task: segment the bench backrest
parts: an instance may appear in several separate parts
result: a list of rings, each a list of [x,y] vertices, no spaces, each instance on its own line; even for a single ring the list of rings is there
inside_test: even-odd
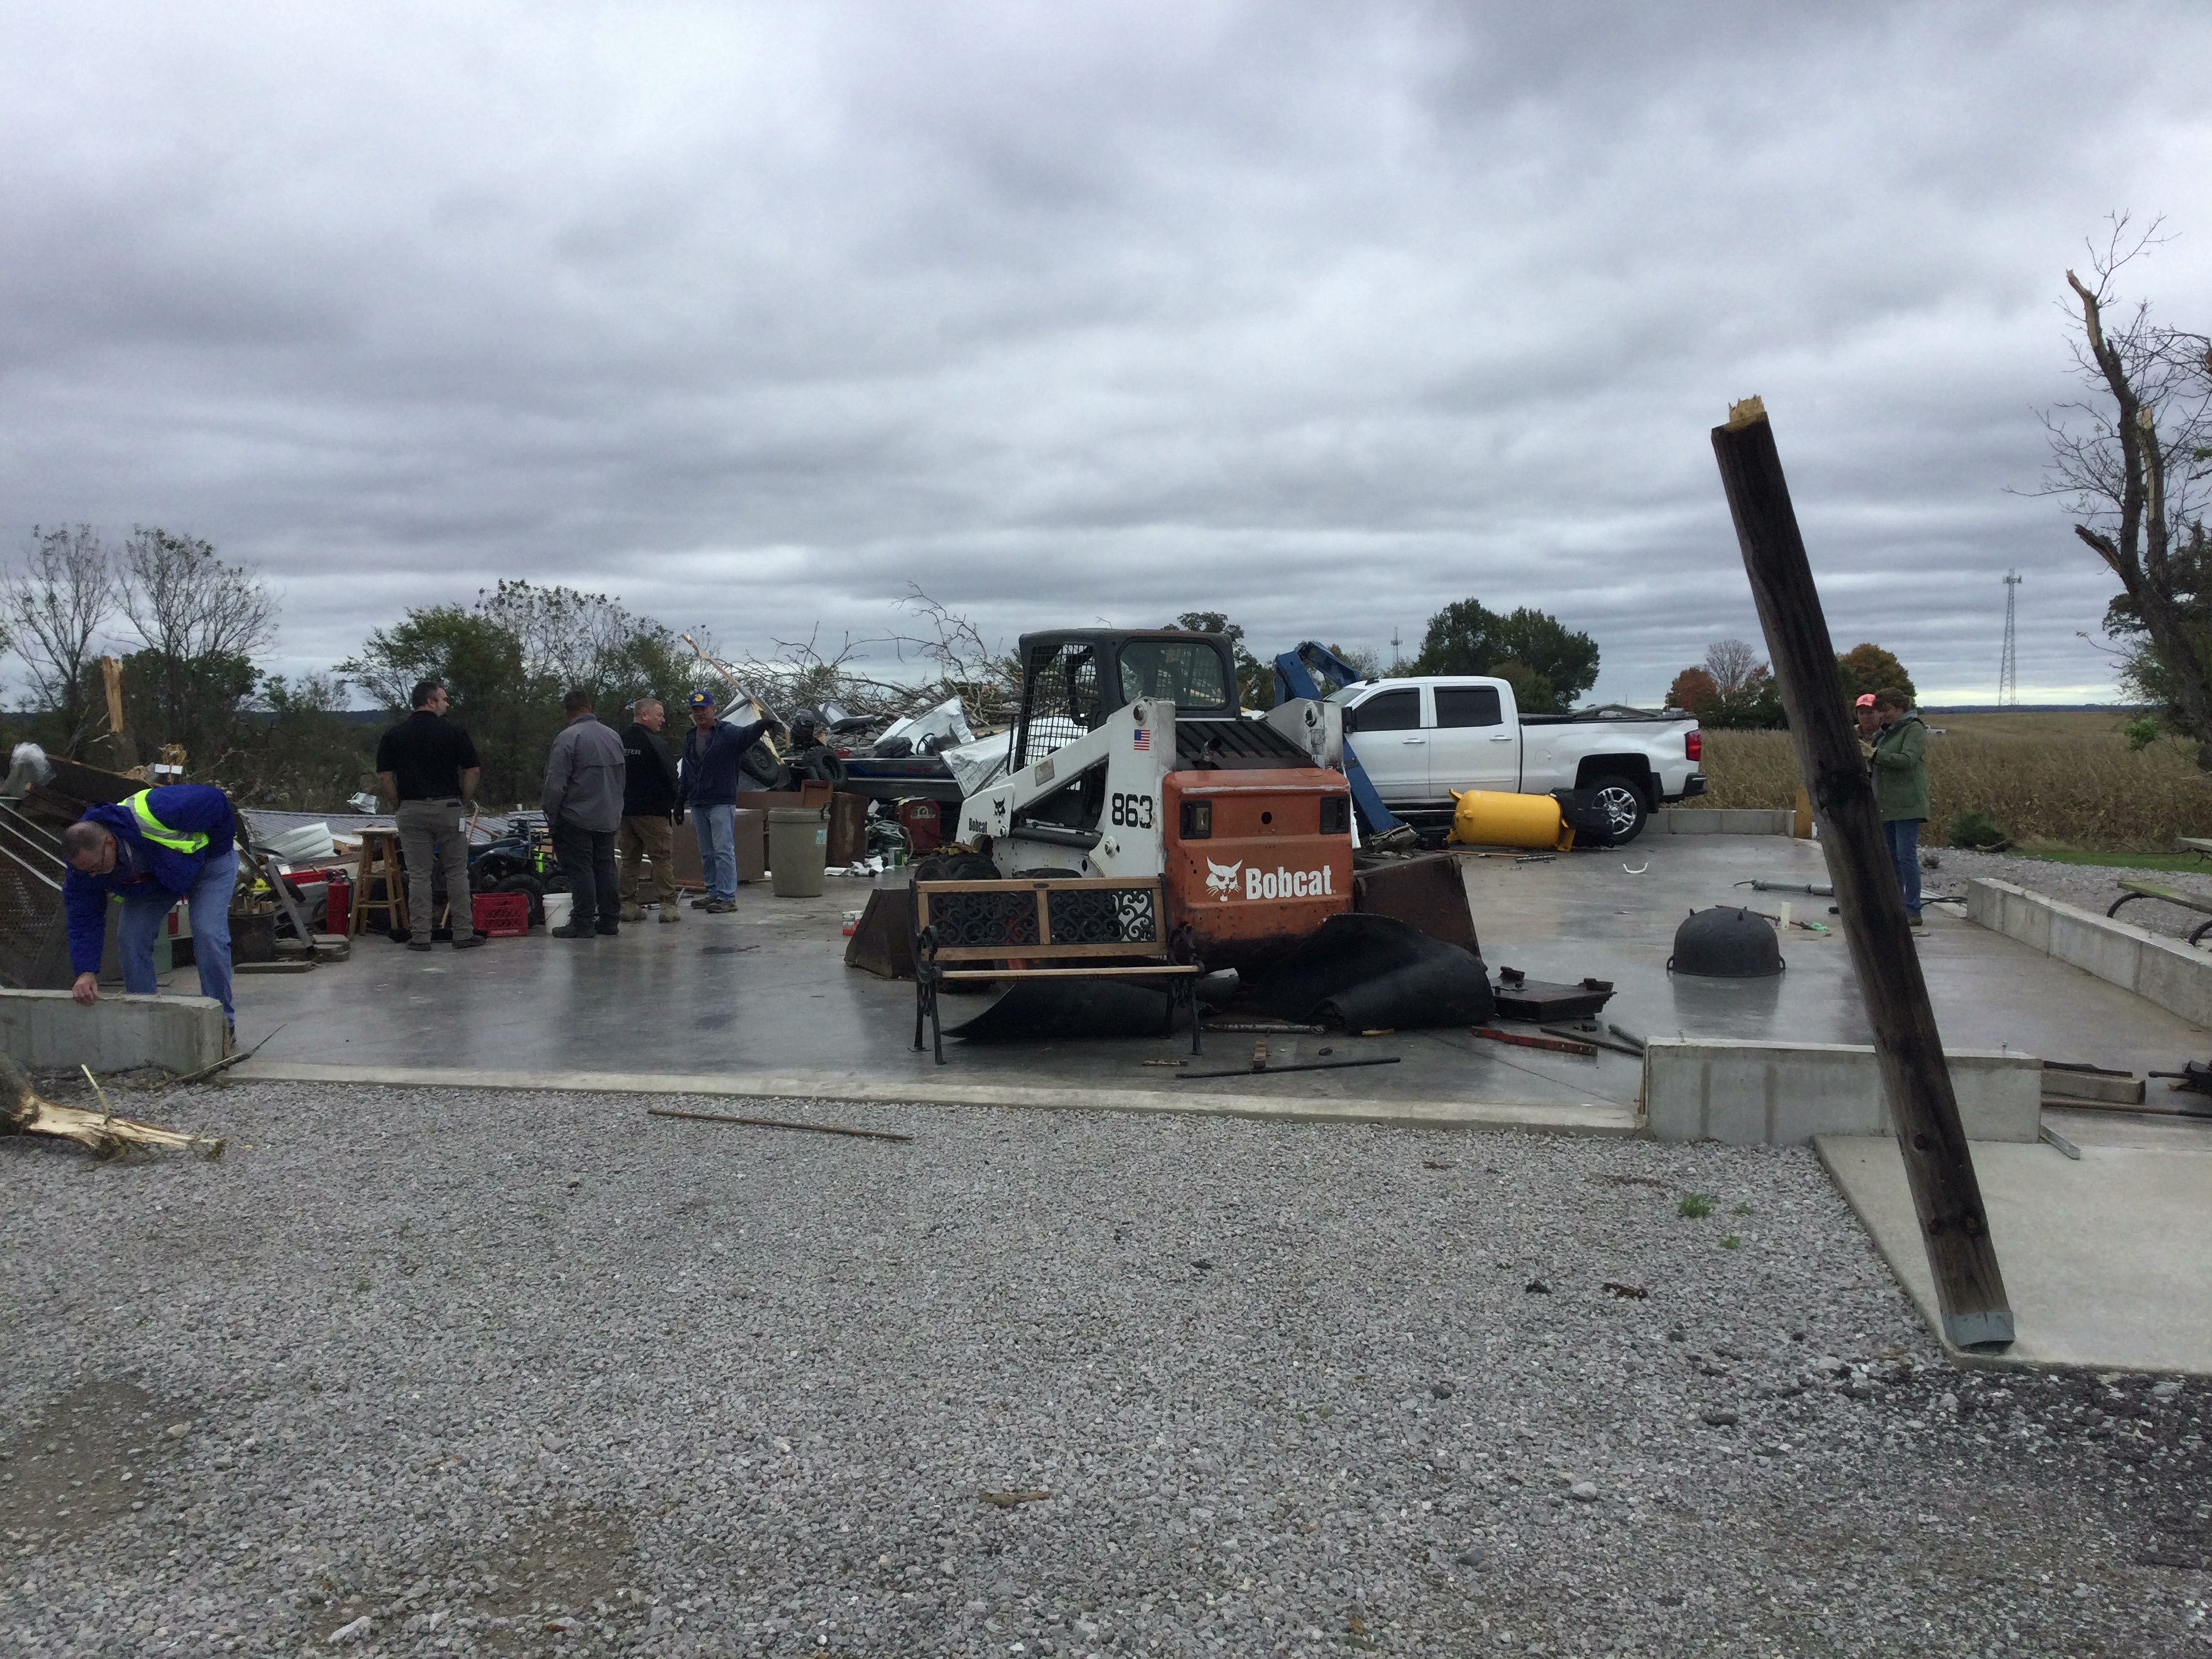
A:
[[[920,882],[912,884],[915,934],[933,929],[936,957],[942,960],[1027,959],[1141,957],[1165,959],[1169,953],[1159,878],[1053,878],[1006,880]]]

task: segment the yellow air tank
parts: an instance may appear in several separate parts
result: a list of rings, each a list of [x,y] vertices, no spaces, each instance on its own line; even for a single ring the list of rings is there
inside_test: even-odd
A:
[[[1551,848],[1565,852],[1573,846],[1573,830],[1565,823],[1560,804],[1552,796],[1486,791],[1453,792],[1455,807],[1450,842],[1456,844]]]

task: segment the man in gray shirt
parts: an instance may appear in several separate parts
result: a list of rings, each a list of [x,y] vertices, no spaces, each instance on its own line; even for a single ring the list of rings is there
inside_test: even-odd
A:
[[[574,902],[569,925],[551,931],[554,938],[580,939],[618,933],[620,898],[616,859],[617,834],[623,817],[626,760],[620,736],[595,719],[591,692],[581,688],[568,692],[562,705],[569,722],[554,740],[549,754],[542,802],[559,865]]]

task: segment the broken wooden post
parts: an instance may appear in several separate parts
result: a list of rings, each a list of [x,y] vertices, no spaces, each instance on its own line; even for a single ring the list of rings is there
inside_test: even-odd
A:
[[[1728,423],[1712,431],[1712,441],[1802,776],[1807,783],[1832,874],[1838,908],[1873,1031],[1880,1066],[1933,1277],[1944,1336],[1957,1347],[2009,1344],[2015,1332],[1940,1038],[1877,812],[1869,772],[1845,713],[1847,700],[1769,422],[1759,398],[1733,405]]]

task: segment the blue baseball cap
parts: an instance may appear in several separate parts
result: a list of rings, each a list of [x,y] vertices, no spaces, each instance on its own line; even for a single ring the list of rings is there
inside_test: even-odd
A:
[[[688,708],[696,709],[716,707],[716,698],[710,691],[704,690],[694,690],[687,699]]]

